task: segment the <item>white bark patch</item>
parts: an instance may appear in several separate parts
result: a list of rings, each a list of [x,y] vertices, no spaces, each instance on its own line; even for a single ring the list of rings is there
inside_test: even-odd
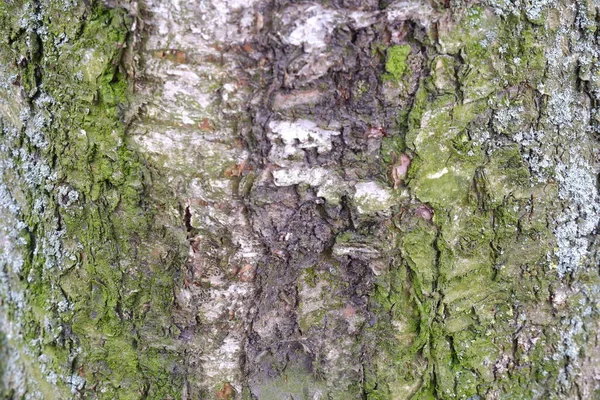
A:
[[[417,22],[422,26],[428,27],[429,25],[439,19],[439,15],[429,4],[418,1],[397,1],[386,8],[387,18],[390,22],[401,20],[401,21],[410,20]]]
[[[307,184],[314,187],[318,187],[317,196],[324,198],[329,204],[339,204],[341,197],[348,192],[348,186],[335,171],[328,170],[321,167],[311,168],[300,166],[295,166],[290,168],[277,170],[272,172],[274,182],[276,186],[290,186],[300,184]]]
[[[273,171],[274,182],[276,186],[289,186],[304,183],[313,186],[320,186],[325,180],[330,171],[320,167],[315,168],[293,167],[294,168],[284,169]]]
[[[356,243],[349,243],[347,244],[338,244],[334,245],[333,250],[333,255],[337,257],[350,256],[354,258],[363,259],[371,259],[380,257],[380,252],[372,246],[366,244]]]
[[[237,358],[242,351],[241,344],[241,337],[230,335],[223,340],[222,345],[216,352],[205,355],[202,359],[206,374],[209,378],[224,379],[229,379],[235,375],[235,371],[239,368]]]
[[[308,120],[298,120],[293,122],[287,121],[274,121],[270,122],[269,127],[273,133],[270,136],[271,142],[279,139],[283,142],[283,146],[274,146],[271,152],[275,162],[298,155],[301,149],[317,148],[318,153],[322,154],[331,151],[332,147],[332,136],[338,136],[340,132],[333,130],[323,129],[317,126],[315,122]]]
[[[336,63],[342,61],[340,57],[328,44],[331,37],[334,33],[335,29],[341,25],[346,24],[357,29],[366,27],[376,22],[378,13],[355,11],[349,12],[348,10],[328,8],[313,4],[295,4],[287,7],[282,11],[281,20],[283,27],[279,33],[284,43],[302,48],[304,52],[303,56],[297,58],[290,67],[294,72],[289,75],[294,75],[291,79],[300,78],[304,84],[314,80],[327,73],[330,67]]]
[[[312,52],[326,47],[326,39],[336,26],[337,12],[332,10],[328,10],[318,5],[314,5],[305,10],[305,13],[314,15],[307,19],[298,21],[295,28],[285,39],[287,43],[298,46],[303,45],[306,52]]]
[[[362,29],[371,25],[377,22],[377,16],[381,14],[378,12],[374,12],[352,11],[348,16],[350,20],[350,23],[353,29]]]
[[[364,182],[356,184],[355,189],[354,199],[359,213],[364,214],[387,210],[393,205],[393,197],[390,189],[383,187],[377,183],[372,181],[370,182]]]
[[[231,122],[245,112],[245,105],[253,94],[252,89],[240,83],[238,57],[226,49],[235,48],[239,44],[250,43],[263,24],[257,0],[207,0],[191,1],[171,0],[165,1],[149,0],[143,3],[145,11],[144,24],[146,35],[142,44],[141,61],[143,79],[138,84],[139,101],[144,104],[144,118],[136,121],[130,131],[141,152],[164,170],[167,179],[191,214],[190,222],[199,232],[195,238],[198,248],[189,250],[197,278],[210,284],[210,289],[191,285],[176,292],[179,301],[188,304],[186,318],[203,320],[201,327],[185,341],[190,380],[183,398],[198,398],[198,393],[213,392],[218,385],[228,381],[240,392],[244,374],[241,362],[246,329],[246,315],[254,297],[254,282],[229,277],[226,273],[247,264],[255,265],[262,252],[244,216],[242,203],[233,201],[233,181],[223,173],[244,164],[248,153],[235,144],[240,135]],[[209,244],[211,235],[218,231],[227,231],[239,250],[229,256],[227,270],[216,264],[211,255],[220,251],[219,246]],[[231,321],[225,338],[221,334],[223,321]]]
[[[336,205],[340,204],[341,197],[348,192],[348,184],[336,173],[330,173],[319,188],[317,192],[317,196],[324,198],[328,203]]]

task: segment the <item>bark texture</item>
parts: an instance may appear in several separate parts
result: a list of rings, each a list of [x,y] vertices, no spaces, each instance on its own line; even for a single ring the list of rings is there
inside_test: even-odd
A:
[[[600,212],[598,189],[600,79],[597,30],[600,4],[591,0],[538,0],[505,2],[332,0],[320,2],[271,0],[125,1],[14,0],[0,3],[0,250],[0,396],[4,398],[195,399],[586,399],[600,397],[598,227]]]

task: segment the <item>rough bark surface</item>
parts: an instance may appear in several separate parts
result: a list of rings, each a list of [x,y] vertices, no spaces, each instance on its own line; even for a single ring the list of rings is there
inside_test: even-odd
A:
[[[320,2],[271,0],[129,1],[86,2],[17,0],[0,3],[0,328],[1,398],[237,399],[513,399],[596,398],[600,392],[598,229],[600,211],[598,191],[600,78],[597,33],[599,4],[591,0],[540,0],[505,2],[332,0]]]

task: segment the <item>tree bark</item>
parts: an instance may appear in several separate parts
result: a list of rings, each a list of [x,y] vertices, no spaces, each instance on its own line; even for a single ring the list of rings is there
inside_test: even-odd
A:
[[[322,2],[272,0],[126,1],[14,0],[0,3],[0,124],[0,397],[10,399],[98,398],[103,399],[588,399],[600,396],[598,226],[600,215],[598,190],[599,132],[598,5],[590,0],[538,0],[507,2],[334,0]]]

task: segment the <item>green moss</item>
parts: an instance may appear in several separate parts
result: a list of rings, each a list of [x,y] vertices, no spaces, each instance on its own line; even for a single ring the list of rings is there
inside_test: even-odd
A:
[[[505,398],[528,398],[557,376],[556,362],[543,352],[544,344],[530,351],[516,352],[516,364],[504,378],[496,377],[492,366],[506,354],[512,354],[513,304],[547,303],[551,278],[541,276],[553,239],[544,216],[548,211],[548,198],[556,198],[553,186],[546,187],[546,198],[534,184],[518,146],[506,142],[501,145],[487,139],[491,135],[509,137],[534,125],[539,111],[534,105],[534,88],[544,77],[545,59],[540,51],[545,45],[545,31],[516,17],[499,18],[486,8],[475,6],[465,10],[439,34],[439,54],[433,54],[428,63],[432,70],[430,75],[421,79],[404,127],[406,134],[400,143],[389,137],[382,145],[382,159],[388,165],[394,152],[407,151],[413,156],[408,186],[415,200],[433,206],[433,221],[425,221],[407,211],[395,227],[398,231],[395,262],[378,278],[372,299],[373,311],[382,316],[370,333],[379,340],[366,385],[367,398],[385,398],[440,399],[484,397],[495,391]],[[492,126],[493,110],[504,107],[501,100],[510,84],[524,87],[510,104],[520,109],[518,123],[506,118],[496,132]],[[541,378],[534,383],[526,379],[534,372]],[[549,310],[540,310],[540,320],[551,314]]]
[[[423,221],[420,227],[403,233],[401,247],[414,275],[412,284],[418,296],[429,295],[433,292],[433,287],[434,283],[437,278],[436,261],[436,255],[435,243],[437,235],[436,229],[432,226],[427,224]]]
[[[386,165],[390,165],[397,161],[398,157],[402,153],[406,150],[406,145],[404,136],[401,132],[400,134],[392,135],[388,137],[383,137],[381,147],[382,162]]]
[[[505,60],[505,78],[512,84],[517,84],[521,82],[527,82],[527,84],[535,87],[540,83],[545,74],[546,64],[546,58],[544,52],[543,40],[547,34],[541,26],[535,26],[511,16],[501,25],[498,51],[502,50],[502,59]]]
[[[368,399],[410,398],[422,386],[427,364],[423,357],[422,346],[429,331],[427,324],[428,318],[425,314],[425,309],[421,300],[422,294],[417,295],[412,285],[413,280],[425,274],[413,272],[415,262],[411,268],[405,263],[397,263],[388,272],[379,276],[377,281],[377,285],[372,295],[372,302],[375,313],[388,316],[380,320],[376,325],[369,329],[367,334],[377,338],[386,338],[377,341],[377,350],[372,361],[372,367],[366,370],[367,378],[365,389]],[[427,238],[427,232],[417,228],[409,242],[417,241],[419,236],[423,235]],[[414,253],[418,244],[415,242]]]
[[[410,53],[411,53],[411,49],[410,45],[396,45],[398,46],[393,46],[387,49],[387,52],[385,68],[387,73],[383,78],[398,82],[408,70],[407,60]]]
[[[36,11],[32,2],[0,4],[0,33],[12,41],[0,42],[0,56],[15,68],[31,101],[32,113],[44,116],[48,121],[40,128],[50,145],[44,148],[26,147],[38,159],[48,161],[55,171],[57,184],[77,194],[76,199],[66,204],[57,187],[41,186],[28,189],[29,204],[40,198],[47,199],[50,209],[46,214],[34,214],[32,205],[24,219],[30,223],[32,257],[26,259],[24,270],[31,278],[25,285],[27,305],[23,318],[28,320],[24,338],[31,340],[41,338],[46,345],[42,352],[50,359],[45,367],[59,375],[58,397],[66,398],[70,388],[63,386],[74,367],[86,381],[85,391],[101,390],[107,397],[138,398],[141,393],[155,393],[158,399],[180,397],[181,377],[172,373],[172,366],[179,358],[174,351],[157,352],[154,348],[173,344],[173,338],[163,335],[171,323],[169,317],[177,268],[183,260],[183,241],[163,229],[170,217],[161,213],[162,204],[153,204],[148,187],[155,193],[163,190],[158,182],[153,182],[144,160],[129,147],[122,110],[128,107],[129,83],[119,65],[131,22],[123,9],[109,9],[97,2],[73,5],[66,20],[62,4],[44,4],[44,21],[32,19]],[[72,260],[48,270],[49,255],[33,247],[56,234],[55,229],[65,230],[59,240]],[[32,38],[18,27],[20,18],[30,18],[33,25],[39,24],[47,34]],[[45,327],[46,321],[73,332],[66,341],[55,341],[53,332]],[[57,301],[64,298],[74,307],[66,311],[57,312]],[[72,353],[73,349],[79,349],[76,359]],[[170,196],[159,196],[167,202]],[[54,228],[56,218],[61,225]],[[18,62],[24,56],[28,62]]]
[[[409,131],[413,131],[419,128],[421,122],[422,116],[427,104],[429,93],[427,89],[428,79],[420,79],[419,86],[415,95],[411,109],[408,115],[408,127]]]

